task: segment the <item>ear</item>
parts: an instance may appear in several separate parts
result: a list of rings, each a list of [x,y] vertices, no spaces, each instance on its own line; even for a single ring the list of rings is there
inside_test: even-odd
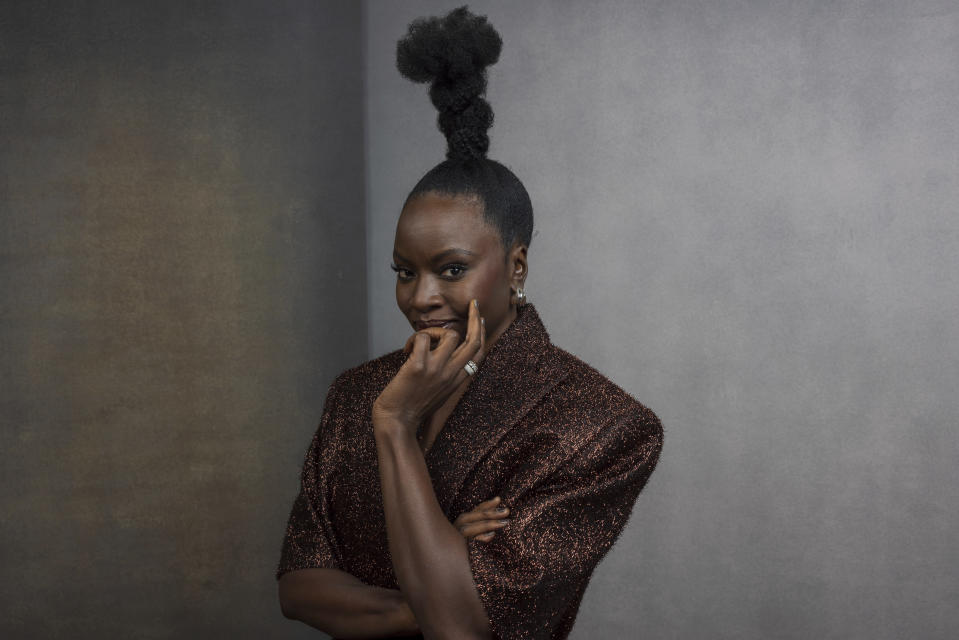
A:
[[[528,248],[525,244],[515,243],[508,253],[507,260],[508,276],[510,283],[513,287],[523,287],[528,273],[528,269],[527,254]]]

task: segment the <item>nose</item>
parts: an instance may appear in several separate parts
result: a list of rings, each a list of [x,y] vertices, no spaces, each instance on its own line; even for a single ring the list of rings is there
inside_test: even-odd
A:
[[[444,302],[441,292],[440,287],[435,278],[426,275],[418,278],[414,284],[411,294],[410,303],[411,307],[419,313],[423,313],[427,312],[431,309],[442,306]]]

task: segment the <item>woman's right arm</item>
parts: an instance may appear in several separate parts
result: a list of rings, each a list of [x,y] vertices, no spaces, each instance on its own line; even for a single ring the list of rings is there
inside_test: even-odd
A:
[[[414,636],[422,633],[413,614],[401,591],[368,585],[349,573],[333,568],[317,568],[290,571],[281,576],[278,584],[280,604],[284,617],[299,620],[336,638],[378,638],[394,636]]]
[[[410,606],[401,591],[368,585],[349,573],[334,568],[313,568],[290,571],[282,575],[279,581],[279,596],[281,608],[285,617],[299,620],[337,638],[369,638],[418,635],[422,633]],[[461,514],[453,523],[466,539],[476,538],[484,542],[492,539],[496,531],[505,525],[511,514],[509,509],[500,505],[500,497],[494,497]]]
[[[420,629],[402,591],[369,585],[350,573],[334,568],[337,563],[330,532],[329,507],[325,501],[327,473],[333,465],[331,458],[337,440],[334,433],[334,413],[342,408],[342,389],[350,386],[339,377],[330,385],[320,424],[313,437],[303,465],[300,490],[292,507],[278,569],[278,594],[281,611],[286,618],[297,620],[338,638],[379,638],[391,636],[419,635]]]

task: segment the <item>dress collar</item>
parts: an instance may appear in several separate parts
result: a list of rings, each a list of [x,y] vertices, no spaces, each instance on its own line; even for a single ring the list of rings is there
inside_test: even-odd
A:
[[[518,308],[517,316],[491,348],[424,458],[436,483],[437,497],[444,510],[449,509],[467,477],[493,447],[542,399],[545,394],[568,375],[557,349],[551,347],[549,336],[534,306],[529,303]]]
[[[480,372],[487,371],[484,377],[505,380],[516,374],[517,367],[524,369],[535,367],[536,363],[548,349],[550,345],[550,338],[546,329],[542,322],[536,309],[531,302],[517,308],[517,316],[491,347],[480,367]],[[479,371],[470,386],[479,381]]]

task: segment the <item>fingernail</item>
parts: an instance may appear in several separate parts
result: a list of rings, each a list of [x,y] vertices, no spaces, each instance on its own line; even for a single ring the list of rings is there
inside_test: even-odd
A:
[[[506,512],[508,509],[506,507],[502,506],[498,507],[497,507],[496,511],[499,512]]]
[[[499,519],[499,523],[504,525],[509,523],[509,521],[505,519],[501,519],[500,521]]]
[[[473,304],[476,309],[478,309],[478,301],[477,299],[473,299]]]

